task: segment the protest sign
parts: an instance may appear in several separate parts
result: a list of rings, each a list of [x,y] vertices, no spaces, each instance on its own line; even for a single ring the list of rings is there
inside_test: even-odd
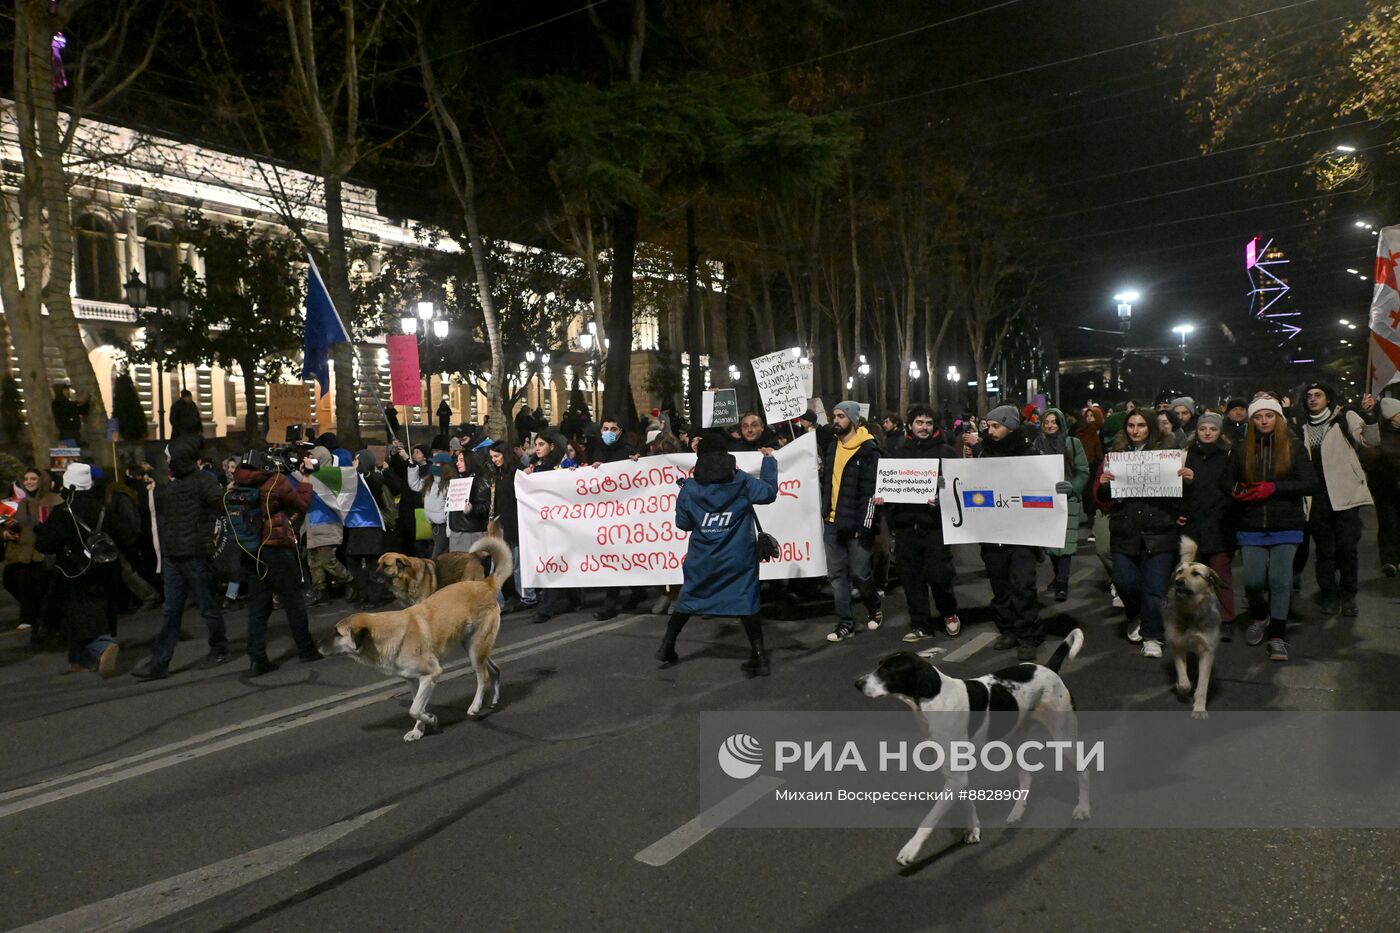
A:
[[[859,415],[862,421],[868,423],[871,409],[871,403],[858,403]]]
[[[446,511],[467,511],[469,507],[471,490],[474,482],[474,477],[466,477],[464,478],[454,478],[450,480],[446,500]]]
[[[1114,477],[1110,485],[1111,494],[1113,499],[1136,497],[1180,497],[1183,493],[1182,478],[1176,474],[1183,464],[1184,450],[1166,449],[1168,450],[1112,451],[1106,455],[1103,470]]]
[[[418,348],[418,339],[415,335],[399,334],[385,337],[389,361],[392,404],[398,405],[422,407],[422,384]]]
[[[286,439],[286,430],[289,426],[307,424],[310,411],[306,386],[300,382],[291,384],[268,384],[267,389],[268,425],[266,440],[271,443],[283,443]]]
[[[945,481],[941,512],[945,543],[950,544],[979,543],[1013,544],[1060,548],[1064,543],[1068,517],[1067,496],[1055,493],[1055,485],[1064,480],[1064,458],[1059,455],[944,460],[942,465]]]
[[[706,390],[703,395],[702,412],[702,427],[731,426],[740,423],[736,389],[731,388],[714,390]]]
[[[516,473],[516,495],[519,512],[522,583],[532,587],[585,587],[681,584],[689,534],[674,527],[679,481],[690,476],[696,459],[694,454],[676,454],[530,475]],[[826,575],[815,435],[809,433],[776,452],[779,492],[776,502],[755,508],[765,530],[779,539],[780,557],[759,566],[763,580]],[[758,453],[736,453],[738,467],[757,476],[762,459]]]
[[[802,391],[804,396],[810,398],[814,393],[814,361],[809,357],[800,357],[798,363],[798,371],[801,378]]]
[[[874,496],[887,503],[926,504],[936,498],[940,460],[936,458],[883,458],[879,462]]]
[[[771,425],[793,419],[803,414],[807,406],[807,399],[812,395],[804,386],[799,357],[790,349],[777,351],[751,360],[766,419]]]
[[[825,407],[820,397],[813,397],[808,400],[808,409],[816,415],[816,424],[821,425],[826,425],[829,423]]]

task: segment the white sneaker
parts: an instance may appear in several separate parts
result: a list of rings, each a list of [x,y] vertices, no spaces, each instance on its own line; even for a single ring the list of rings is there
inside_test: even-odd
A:
[[[867,622],[867,628],[871,631],[876,631],[881,627],[883,620],[883,613],[882,609],[876,609]]]
[[[1123,608],[1124,604],[1122,600],[1116,592],[1116,587],[1111,586],[1112,607],[1119,609]]]
[[[31,630],[31,624],[27,623],[21,623],[15,627],[17,631],[27,631]]]
[[[1152,639],[1148,639],[1142,642],[1141,652],[1142,656],[1149,658],[1161,658],[1163,655],[1161,643]]]
[[[1140,630],[1141,622],[1134,622],[1131,626],[1127,634],[1127,638],[1130,643],[1137,644],[1142,642],[1143,640]]]

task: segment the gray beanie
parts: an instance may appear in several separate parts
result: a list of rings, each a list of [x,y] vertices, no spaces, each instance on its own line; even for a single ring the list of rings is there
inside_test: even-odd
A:
[[[843,412],[853,424],[858,425],[861,419],[860,412],[860,407],[857,402],[850,400],[843,400],[834,406],[834,410]]]
[[[375,472],[378,464],[376,455],[370,449],[363,449],[356,454],[357,467],[359,473],[367,475]]]
[[[1400,399],[1387,397],[1379,400],[1379,406],[1382,419],[1389,420],[1400,414]]]
[[[1223,418],[1220,414],[1213,412],[1207,412],[1200,415],[1197,420],[1197,426],[1206,425],[1213,425],[1218,429],[1223,429]]]
[[[1171,400],[1170,407],[1174,409],[1179,406],[1184,407],[1194,413],[1196,409],[1196,404],[1194,398],[1182,396]]]
[[[1014,405],[1001,405],[988,412],[985,419],[990,422],[996,422],[1010,429],[1018,428],[1021,423],[1021,415]]]

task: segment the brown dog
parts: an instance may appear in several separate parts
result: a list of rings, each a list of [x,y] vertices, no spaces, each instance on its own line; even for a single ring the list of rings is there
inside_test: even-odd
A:
[[[485,566],[480,554],[471,552],[447,552],[434,559],[423,559],[395,552],[387,552],[379,559],[377,567],[379,575],[389,586],[393,594],[404,608],[419,603],[442,587],[464,581],[481,581],[485,579]]]
[[[452,641],[460,640],[477,674],[477,689],[468,713],[474,716],[481,712],[486,691],[490,689],[489,706],[496,707],[500,696],[499,667],[490,660],[501,623],[496,594],[513,570],[510,548],[499,538],[486,537],[475,544],[473,551],[487,553],[494,562],[494,574],[485,581],[465,581],[446,585],[422,601],[406,609],[375,613],[356,613],[338,622],[330,642],[321,649],[325,656],[345,654],[382,672],[418,682],[410,712],[416,726],[403,736],[405,741],[418,741],[428,728],[436,728],[438,720],[426,707],[442,669],[440,661]]]

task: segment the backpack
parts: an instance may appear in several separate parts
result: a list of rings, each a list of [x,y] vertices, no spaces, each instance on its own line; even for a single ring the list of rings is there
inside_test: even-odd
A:
[[[225,492],[224,505],[228,546],[231,550],[233,545],[249,554],[256,554],[262,542],[263,507],[260,487],[252,486],[230,485]]]
[[[82,576],[95,565],[106,565],[114,563],[119,559],[119,552],[115,543],[108,533],[102,530],[105,519],[106,508],[104,504],[94,528],[90,529],[79,520],[69,504],[66,509],[77,529],[77,542],[66,545],[63,555],[72,567],[83,563],[82,569],[75,574],[69,574],[60,565],[59,569],[70,579]]]

